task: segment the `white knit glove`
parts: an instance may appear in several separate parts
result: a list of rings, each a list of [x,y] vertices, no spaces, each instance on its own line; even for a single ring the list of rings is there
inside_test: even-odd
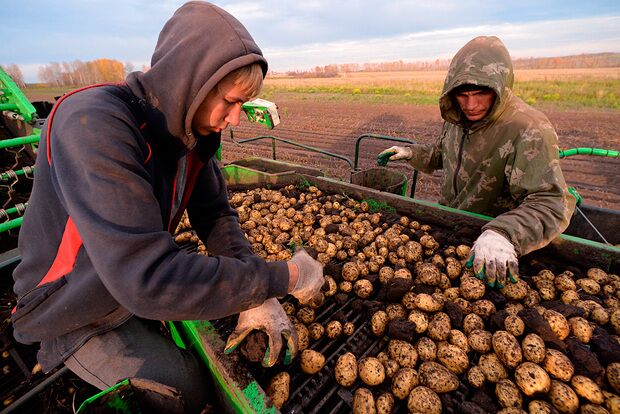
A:
[[[309,302],[320,293],[322,287],[325,282],[323,275],[323,265],[319,262],[315,260],[303,249],[299,249],[293,256],[290,262],[297,266],[299,275],[295,287],[289,293],[293,295],[301,304],[305,304]]]
[[[383,151],[377,156],[378,162],[383,161],[387,162],[386,159],[391,161],[402,160],[410,160],[413,156],[413,150],[409,147],[397,146],[393,146]]]
[[[506,285],[507,270],[511,282],[516,283],[518,279],[518,261],[515,249],[512,243],[502,235],[492,230],[485,230],[478,238],[474,244],[467,262],[467,267],[472,267],[476,276],[480,279],[485,280],[488,286],[502,288]]]

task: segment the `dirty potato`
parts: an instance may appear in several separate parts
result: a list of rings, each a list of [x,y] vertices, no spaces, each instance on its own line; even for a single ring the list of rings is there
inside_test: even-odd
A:
[[[308,347],[309,345],[309,333],[308,328],[304,325],[300,323],[296,323],[295,322],[294,327],[296,331],[298,339],[298,351],[302,351]]]
[[[373,357],[366,357],[359,361],[358,366],[358,374],[361,380],[368,385],[373,386],[379,385],[384,381],[385,377],[385,369],[383,365],[377,358]]]
[[[419,368],[420,382],[425,386],[437,393],[444,393],[451,392],[457,389],[459,384],[459,379],[455,374],[439,363],[429,361],[421,364]]]
[[[569,319],[568,321],[570,328],[570,332],[581,342],[585,344],[589,343],[591,339],[593,333],[594,327],[583,317],[576,316]]]
[[[551,328],[553,332],[560,340],[564,340],[568,336],[570,332],[570,328],[568,322],[564,316],[560,313],[553,310],[549,309],[544,312],[543,316],[548,323]]]
[[[546,357],[543,363],[544,369],[553,377],[565,382],[568,382],[572,377],[574,373],[574,367],[571,361],[564,353],[554,349],[546,349]]]
[[[523,399],[520,392],[518,387],[511,381],[507,379],[502,379],[496,383],[495,392],[499,402],[504,407],[522,407]]]
[[[418,355],[415,347],[409,343],[402,340],[392,339],[388,344],[388,351],[390,358],[394,360],[402,367],[413,367],[417,364]]]
[[[571,414],[577,412],[579,405],[579,401],[577,396],[571,387],[559,381],[552,380],[550,390],[548,395],[551,402],[558,411]]]
[[[316,340],[320,339],[323,336],[325,328],[319,323],[315,322],[308,326],[308,329],[310,338]]]
[[[427,314],[420,310],[414,309],[408,314],[408,320],[413,323],[414,323],[415,327],[415,332],[419,334],[423,333],[427,330],[429,321]]]
[[[526,335],[522,342],[522,348],[523,354],[526,360],[534,363],[539,364],[543,362],[546,356],[546,349],[545,344],[541,337],[534,333]]]
[[[280,372],[274,376],[271,380],[267,389],[267,393],[269,397],[272,401],[275,407],[279,409],[285,404],[289,397],[290,375],[286,372]]]
[[[414,413],[435,414],[442,414],[442,405],[439,396],[432,390],[424,386],[419,386],[414,388],[409,395],[407,406],[410,412]]]
[[[551,381],[546,371],[538,365],[531,362],[524,362],[523,364],[519,365],[515,371],[515,382],[525,395],[530,396],[539,393],[545,393],[549,391],[551,385]]]
[[[516,368],[522,362],[522,351],[518,341],[513,335],[506,331],[496,331],[492,337],[492,343],[494,351],[505,366],[512,369]]]
[[[377,414],[391,414],[394,409],[394,404],[395,402],[394,397],[390,392],[385,392],[378,396],[376,400],[376,408]]]
[[[574,390],[578,396],[591,402],[595,404],[603,404],[604,398],[603,394],[599,386],[594,381],[587,377],[579,375],[575,375],[571,380],[571,385]]]
[[[325,357],[319,352],[310,349],[306,349],[302,351],[300,364],[302,371],[308,374],[314,374],[321,370],[325,364]]]
[[[361,387],[354,392],[352,411],[355,414],[376,414],[376,409],[374,397],[371,391],[365,388]]]
[[[353,385],[358,375],[358,367],[357,360],[354,354],[348,352],[338,357],[335,367],[335,378],[338,383],[339,384],[344,387],[349,387]]]
[[[483,372],[485,377],[486,381],[493,383],[497,382],[501,379],[508,378],[508,373],[505,367],[495,353],[488,353],[480,356],[479,360],[478,365]]]
[[[411,368],[401,368],[396,372],[392,378],[391,390],[395,397],[402,400],[408,397],[412,389],[419,384],[419,377],[418,373],[415,369]]]
[[[374,313],[371,318],[371,327],[372,331],[375,336],[382,337],[386,330],[389,320],[387,313],[381,310]]]
[[[369,280],[365,279],[360,279],[355,282],[353,289],[355,294],[359,297],[364,299],[370,297],[373,292],[373,285]]]
[[[325,329],[325,332],[327,336],[331,339],[335,339],[339,337],[342,333],[342,323],[339,321],[330,321],[327,325]]]
[[[468,338],[468,343],[471,348],[475,351],[482,354],[489,352],[492,346],[492,334],[489,332],[484,330],[476,329],[471,332]]]
[[[466,371],[469,365],[469,360],[465,351],[457,346],[448,344],[438,348],[437,356],[437,360],[448,369],[458,375]]]

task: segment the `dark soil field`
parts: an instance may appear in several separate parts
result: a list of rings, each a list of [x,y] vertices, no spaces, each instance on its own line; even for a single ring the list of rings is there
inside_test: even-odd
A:
[[[309,145],[354,159],[356,138],[363,134],[377,134],[410,139],[422,143],[431,143],[440,133],[442,122],[438,107],[430,106],[383,104],[367,104],[356,102],[330,102],[325,98],[307,99],[283,95],[270,98],[278,104],[282,124],[270,131],[259,125],[252,125],[244,119],[234,131],[234,141],[261,135],[271,135]],[[620,150],[620,135],[618,131],[620,112],[595,110],[563,111],[553,109],[543,110],[557,129],[561,149],[587,147]],[[617,210],[620,203],[620,159],[605,158],[581,155],[563,159],[561,163],[568,186],[574,186],[582,196],[585,204]],[[319,167],[329,175],[348,180],[350,168],[345,161],[310,152],[282,143],[277,143],[277,159]],[[248,156],[271,157],[271,139],[239,145],[232,142],[227,129],[223,134],[223,161],[228,162]],[[399,143],[366,138],[361,142],[359,154],[359,168],[369,168],[375,165],[376,155],[383,149]],[[432,175],[419,174],[415,197],[433,201],[438,200],[441,172],[436,172]],[[403,162],[389,164],[390,168],[409,173],[413,170]]]

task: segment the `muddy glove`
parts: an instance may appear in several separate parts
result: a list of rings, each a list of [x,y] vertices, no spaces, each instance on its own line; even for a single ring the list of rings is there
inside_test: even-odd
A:
[[[478,238],[475,242],[471,250],[469,258],[466,264],[468,268],[472,267],[477,278],[485,280],[488,286],[502,288],[506,285],[506,280],[507,272],[511,282],[516,284],[518,276],[518,262],[516,253],[514,247],[510,241],[500,234],[492,230],[485,230]]]
[[[246,337],[251,332],[256,329],[265,332],[269,338],[268,347],[262,361],[263,367],[271,367],[276,363],[282,347],[282,335],[287,340],[287,349],[284,360],[284,364],[289,365],[297,352],[297,345],[298,341],[296,331],[281,305],[276,298],[270,298],[261,305],[257,307],[241,312],[235,329],[230,335],[227,341],[224,351],[227,354],[235,350]]]
[[[303,249],[299,249],[293,256],[290,262],[296,265],[298,270],[299,275],[296,284],[290,292],[301,304],[305,304],[309,302],[320,293],[325,280],[323,276],[323,265],[319,262],[315,260]]]
[[[389,161],[404,160],[410,160],[413,156],[413,150],[409,147],[393,146],[381,152],[377,157],[377,164],[383,166],[387,165],[388,159]]]

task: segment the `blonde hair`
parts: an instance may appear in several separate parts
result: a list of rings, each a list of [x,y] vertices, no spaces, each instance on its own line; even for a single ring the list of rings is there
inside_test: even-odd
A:
[[[253,64],[247,65],[237,69],[231,72],[223,78],[220,82],[232,81],[234,85],[238,85],[248,97],[256,97],[260,92],[263,85],[263,71],[261,66],[258,62]]]

